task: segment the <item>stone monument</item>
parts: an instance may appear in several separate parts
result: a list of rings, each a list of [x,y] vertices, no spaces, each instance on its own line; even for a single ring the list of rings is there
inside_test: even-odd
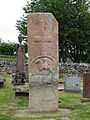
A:
[[[90,102],[90,72],[86,72],[84,73],[83,84],[83,95],[82,102]]]
[[[65,84],[64,88],[66,92],[80,92],[81,91],[80,84],[80,78],[81,77],[77,76],[73,75],[75,76],[67,76],[65,79]]]
[[[17,47],[16,52],[16,73],[13,79],[13,84],[23,84],[27,81],[26,80],[24,68],[24,48],[22,44],[21,43],[23,39],[23,36],[22,38],[21,33],[18,38],[18,39],[20,43]]]
[[[58,24],[56,20],[52,14],[50,13],[33,13],[28,16],[28,30],[27,28],[28,34],[28,47],[29,65],[29,83],[30,81],[29,90],[29,107],[31,112],[54,112],[58,110],[58,89],[57,91],[58,83]]]

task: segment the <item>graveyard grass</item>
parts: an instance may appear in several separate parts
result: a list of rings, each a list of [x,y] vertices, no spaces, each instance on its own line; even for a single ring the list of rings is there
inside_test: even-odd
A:
[[[21,108],[25,109],[28,108],[28,99],[22,98],[15,98],[14,96],[13,87],[11,83],[11,76],[7,75],[5,76],[0,76],[1,77],[2,77],[6,78],[5,87],[1,89],[0,90],[0,120],[53,120],[52,117],[53,119],[52,115],[51,117],[40,117],[36,118],[22,117],[21,118],[17,117],[14,116],[14,112],[18,109],[23,109]],[[59,108],[66,109],[68,109],[72,111],[72,113],[68,115],[62,116],[58,116],[54,117],[54,119],[55,120],[61,120],[62,117],[67,117],[71,119],[72,120],[90,120],[90,103],[81,103],[80,100],[82,96],[82,93],[71,93],[59,92],[59,98],[60,102],[59,104]]]

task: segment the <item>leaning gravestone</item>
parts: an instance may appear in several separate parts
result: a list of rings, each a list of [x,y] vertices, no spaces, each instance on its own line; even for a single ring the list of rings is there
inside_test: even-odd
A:
[[[58,83],[58,24],[56,20],[52,14],[50,13],[33,13],[28,16],[28,47],[29,65],[29,78],[30,82],[29,89],[29,101],[30,111],[33,112],[46,112],[57,111],[58,107],[58,93],[57,89]]]
[[[67,76],[65,79],[65,91],[70,92],[80,92],[81,91],[80,86],[80,77],[76,76]]]
[[[86,72],[85,74],[84,72],[83,85],[83,95],[82,102],[90,102],[90,72]]]
[[[16,73],[14,77],[13,75],[13,84],[24,84],[26,81],[25,73],[24,68],[24,48],[22,44],[21,43],[23,39],[23,36],[22,38],[21,33],[18,38],[18,39],[20,43],[17,47],[16,52]]]

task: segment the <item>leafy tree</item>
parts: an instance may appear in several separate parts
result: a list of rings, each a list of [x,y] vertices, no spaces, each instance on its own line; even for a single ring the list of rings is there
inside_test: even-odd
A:
[[[0,42],[0,55],[14,55],[14,53],[16,50],[16,44],[14,43],[10,43]]]
[[[59,45],[60,59],[62,58],[65,63],[67,58],[71,58],[73,62],[90,62],[90,46],[89,48],[90,40],[89,42],[90,36],[90,20],[89,5],[89,1],[87,0],[31,0],[31,2],[27,2],[26,6],[23,8],[24,12],[23,16],[18,20],[17,21],[16,26],[19,31],[25,36],[25,41],[27,37],[27,17],[29,13],[36,12],[51,12],[55,17],[59,23]]]
[[[0,43],[0,55],[12,55],[10,56],[15,55],[16,52],[16,48],[17,44],[16,43],[12,43],[12,42],[7,43],[1,40]],[[27,44],[25,42],[24,47],[25,53],[27,53]]]

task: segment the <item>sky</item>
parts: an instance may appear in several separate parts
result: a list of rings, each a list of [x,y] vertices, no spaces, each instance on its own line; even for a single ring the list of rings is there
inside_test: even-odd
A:
[[[22,18],[22,16],[24,12],[22,9],[24,7],[25,7],[26,2],[27,4],[26,0],[0,0],[0,38],[6,42],[8,42],[9,39],[10,42],[14,42],[18,43],[18,38],[19,32],[16,27],[16,22],[21,16]]]

